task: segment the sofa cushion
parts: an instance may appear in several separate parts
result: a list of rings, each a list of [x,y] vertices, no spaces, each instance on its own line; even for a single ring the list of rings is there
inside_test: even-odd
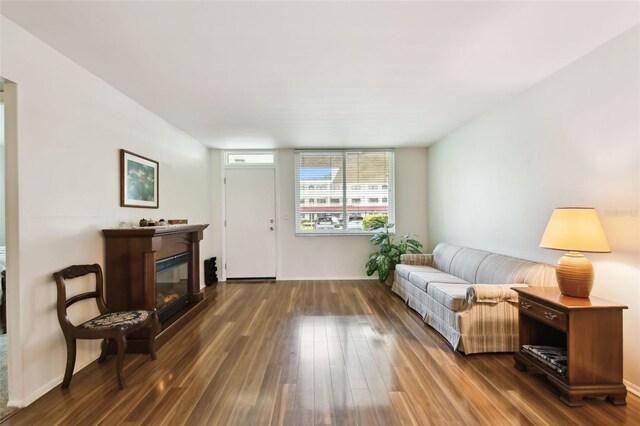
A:
[[[410,272],[408,281],[425,292],[430,282],[447,283],[471,284],[460,278],[441,272],[428,272],[420,271],[418,272]]]
[[[544,283],[539,281],[547,281],[552,279],[551,274],[545,274],[546,269],[545,265],[499,254],[492,253],[484,259],[478,268],[478,272],[476,276],[475,282],[487,284],[531,284],[544,285]]]
[[[456,284],[432,282],[427,286],[427,294],[449,309],[456,312],[464,309],[468,306],[467,299],[467,291],[473,284]]]
[[[408,279],[410,273],[415,272],[441,272],[436,269],[428,266],[417,265],[401,264],[397,264],[396,267],[396,272],[403,278]]]
[[[451,245],[443,243],[439,243],[433,251],[433,267],[441,271],[446,273],[450,273],[450,267],[453,259],[457,252],[461,250],[461,247]]]
[[[473,283],[475,282],[477,271],[480,265],[491,253],[489,252],[471,248],[461,248],[455,255],[451,263],[449,273],[455,276],[462,278],[467,281]]]

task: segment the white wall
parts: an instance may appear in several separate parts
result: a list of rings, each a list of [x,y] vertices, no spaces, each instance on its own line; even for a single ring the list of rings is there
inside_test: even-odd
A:
[[[295,236],[295,201],[294,150],[278,150],[278,206],[279,210],[278,243],[279,248],[278,263],[278,279],[343,279],[366,278],[364,263],[373,249],[368,236]],[[426,148],[414,148],[412,149],[395,149],[396,187],[396,221],[398,234],[414,233],[418,235],[418,239],[426,245],[427,237],[427,229],[425,220],[427,204],[426,181]],[[290,219],[284,221],[285,212]]]
[[[640,317],[640,88],[639,27],[637,26],[566,67],[516,98],[484,114],[430,147],[428,153],[429,206],[428,215],[431,248],[440,241],[483,249],[555,264],[561,252],[537,248],[552,208],[563,206],[593,206],[598,210],[613,250],[612,254],[588,254],[594,264],[596,279],[592,294],[629,305],[629,310],[624,313],[624,377],[632,389],[640,391],[640,334],[637,329]]]
[[[28,403],[60,383],[65,364],[65,345],[55,312],[56,291],[50,274],[70,264],[104,262],[104,242],[100,232],[102,228],[115,227],[122,221],[133,223],[142,218],[188,218],[191,223],[207,223],[211,217],[209,173],[209,154],[207,149],[3,17],[0,26],[2,43],[0,76],[17,83],[17,171],[11,186],[18,189],[19,217],[7,223],[9,245],[14,235],[18,241],[8,248],[8,287],[9,302],[10,368],[23,363],[17,375],[10,377],[10,398],[15,402]],[[160,209],[119,208],[119,151],[120,147],[160,161]],[[97,342],[79,342],[76,371],[97,357]],[[203,259],[212,254],[212,228],[206,230],[201,252]],[[85,309],[75,313],[76,317],[86,316],[90,311]],[[171,96],[166,91],[158,96]],[[8,158],[11,150],[7,139]]]

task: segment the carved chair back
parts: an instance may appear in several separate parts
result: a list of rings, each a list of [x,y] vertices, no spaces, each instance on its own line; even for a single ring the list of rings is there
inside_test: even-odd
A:
[[[64,332],[71,328],[75,327],[68,318],[67,308],[77,302],[88,299],[95,299],[100,314],[105,314],[108,310],[105,304],[103,296],[103,274],[100,265],[96,264],[90,265],[73,265],[58,272],[54,273],[57,291],[57,312],[59,320]],[[67,299],[66,292],[66,280],[70,280],[76,278],[88,275],[89,274],[95,274],[95,290],[88,292],[78,294]]]

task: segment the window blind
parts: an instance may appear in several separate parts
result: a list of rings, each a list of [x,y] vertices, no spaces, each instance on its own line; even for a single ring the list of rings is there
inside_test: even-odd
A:
[[[295,151],[296,229],[297,234],[359,234],[371,232],[368,227],[373,216],[395,223],[394,150],[342,150],[308,151]]]

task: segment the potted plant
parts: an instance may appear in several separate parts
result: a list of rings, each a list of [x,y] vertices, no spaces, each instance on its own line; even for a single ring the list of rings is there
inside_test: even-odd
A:
[[[412,238],[411,234],[401,236],[397,236],[389,231],[394,227],[394,223],[387,223],[382,219],[373,220],[370,230],[380,229],[370,240],[375,245],[379,247],[378,251],[370,254],[365,266],[367,275],[371,276],[377,271],[380,282],[385,282],[393,273],[395,267],[400,261],[400,256],[407,253],[416,254],[420,254],[423,247],[420,242]]]

